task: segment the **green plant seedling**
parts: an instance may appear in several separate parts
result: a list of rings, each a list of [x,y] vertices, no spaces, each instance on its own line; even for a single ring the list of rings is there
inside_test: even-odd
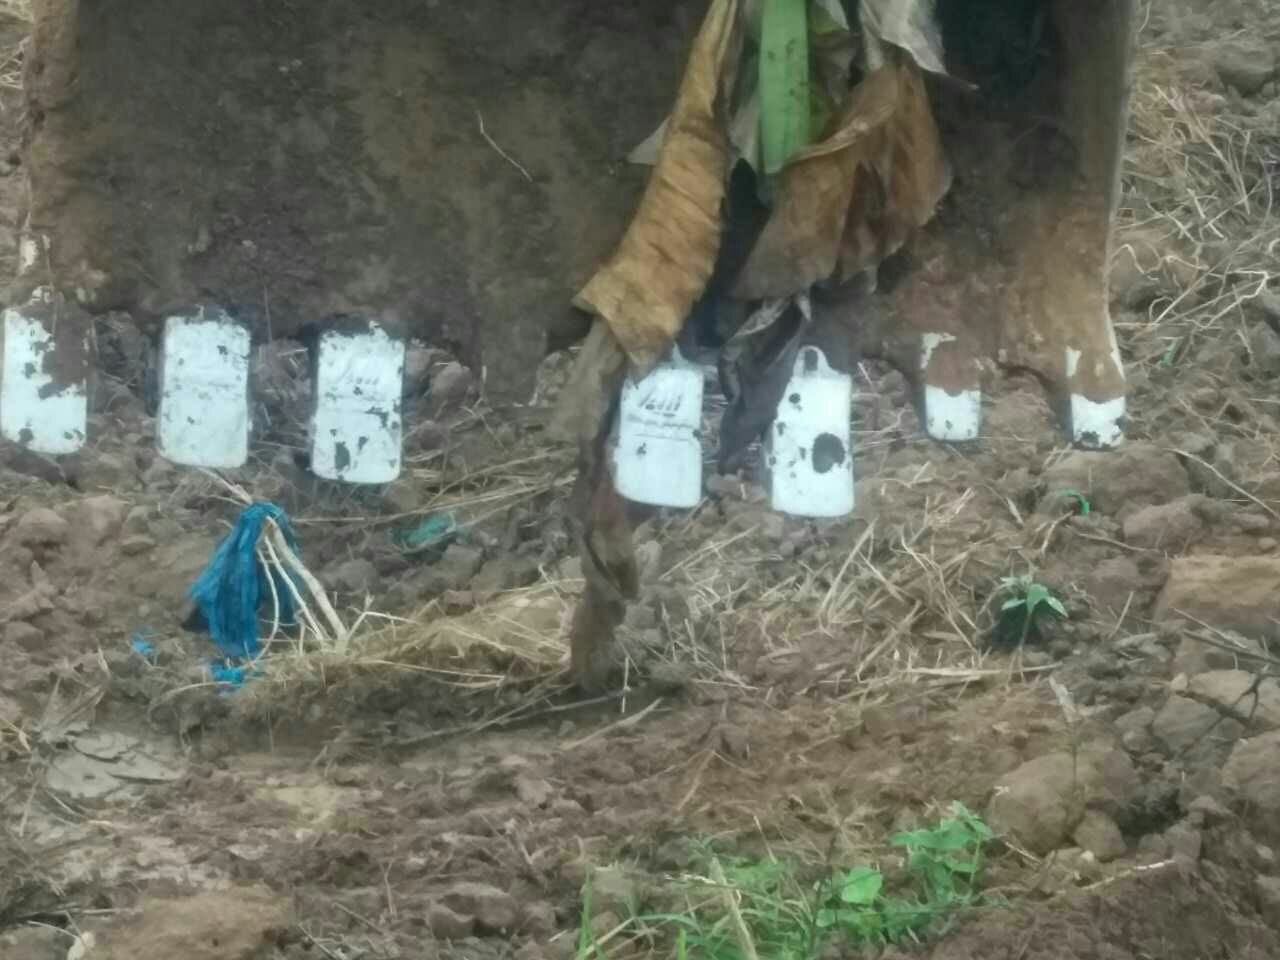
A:
[[[772,857],[758,862],[718,858],[724,865],[724,883],[694,880],[688,911],[637,918],[674,929],[675,956],[714,960],[751,960],[742,946],[745,938],[759,960],[815,960],[842,946],[873,946],[921,939],[940,928],[958,912],[979,903],[978,881],[984,847],[993,834],[980,818],[958,802],[932,827],[894,834],[888,842],[906,851],[906,880],[888,891],[882,870],[869,865],[827,871],[814,882],[802,882],[798,865]],[[726,885],[735,897],[746,934],[735,932],[723,906]]]
[[[1023,647],[1033,631],[1038,633],[1038,625],[1043,617],[1051,614],[1066,620],[1068,614],[1064,604],[1046,586],[1036,581],[1031,574],[1002,578],[998,593],[1006,597],[1001,606],[994,633],[995,641]]]
[[[992,831],[979,817],[958,802],[952,805],[949,816],[945,817],[932,829],[903,832],[895,835],[890,842],[907,850],[909,868],[920,873],[926,882],[926,887],[936,900],[949,900],[955,897],[966,898],[970,895],[980,869],[983,845],[993,838]]]

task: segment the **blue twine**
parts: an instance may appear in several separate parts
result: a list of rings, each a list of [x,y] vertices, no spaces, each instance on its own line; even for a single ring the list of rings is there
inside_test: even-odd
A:
[[[256,548],[264,521],[269,518],[276,522],[290,548],[297,552],[297,543],[284,511],[272,502],[258,501],[244,508],[231,531],[218,545],[204,570],[188,590],[188,594],[200,610],[213,640],[229,657],[254,657],[259,651],[258,618],[260,605],[271,602],[271,588],[267,581],[268,573],[257,559]],[[274,567],[270,573],[279,602],[280,623],[292,624],[295,616],[294,599],[285,576]]]

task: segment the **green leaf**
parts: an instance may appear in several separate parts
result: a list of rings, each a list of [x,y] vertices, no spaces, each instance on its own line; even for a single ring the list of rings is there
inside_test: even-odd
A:
[[[882,938],[884,923],[881,914],[874,910],[862,910],[860,911],[846,911],[842,925],[847,929],[854,931],[860,939],[875,941]]]
[[[1003,611],[1011,610],[1025,605],[1027,602],[1026,598],[1019,597],[1015,597],[1007,600],[1002,604],[1001,609]]]
[[[971,811],[961,801],[953,801],[950,810],[952,816],[965,822],[975,834],[986,839],[992,838],[995,834],[991,830],[979,816]]]
[[[1067,609],[1057,597],[1050,595],[1045,599],[1045,603],[1060,616],[1064,618],[1068,617]]]
[[[965,849],[974,843],[974,837],[965,824],[955,821],[943,821],[938,830],[934,832],[934,842],[932,848],[938,850],[948,851]]]
[[[867,867],[850,870],[845,874],[839,897],[844,903],[860,905],[870,905],[876,900],[883,886],[883,877],[877,869]]]
[[[590,925],[592,893],[592,876],[588,873],[582,896],[582,907],[580,917],[577,952],[575,956],[579,958],[586,958],[593,945],[593,939],[591,934]]]
[[[1028,608],[1033,611],[1042,603],[1046,601],[1050,596],[1048,589],[1039,583],[1033,583],[1028,588],[1025,597],[1025,602]]]
[[[764,0],[759,67],[759,82],[761,102],[761,144],[765,173],[774,175],[794,153],[808,144],[810,115],[809,58],[807,28],[808,8],[807,0]]]
[[[978,856],[965,857],[949,856],[944,858],[943,862],[948,869],[953,872],[967,874],[971,874],[976,871],[979,863]]]
[[[904,831],[896,833],[891,836],[889,841],[892,846],[906,847],[910,848],[916,845],[916,837],[927,832],[920,830],[914,831]]]

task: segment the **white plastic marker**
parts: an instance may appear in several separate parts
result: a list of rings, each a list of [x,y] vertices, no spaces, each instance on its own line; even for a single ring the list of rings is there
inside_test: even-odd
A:
[[[48,238],[43,235],[33,235],[25,228],[19,238],[18,253],[19,274],[23,275],[35,269],[40,263],[44,256],[44,252],[48,247]]]
[[[684,359],[673,345],[671,359],[661,363],[638,383],[629,378],[624,383],[619,406],[616,439],[613,450],[613,474],[615,487],[619,494],[635,502],[675,508],[695,507],[702,497],[702,448],[700,439],[704,377],[702,369]]]
[[[924,391],[925,429],[933,439],[953,442],[970,441],[978,438],[981,424],[981,390],[976,388],[963,389],[954,394],[939,386],[929,384],[927,378],[934,353],[941,344],[956,341],[954,335],[943,333],[927,333],[922,336],[922,348],[920,358],[921,375],[925,380]]]
[[[215,468],[235,468],[244,464],[248,455],[249,415],[249,360],[251,341],[249,330],[218,307],[200,307],[190,314],[167,317],[165,324],[159,370],[158,448],[161,455],[177,464]]]
[[[394,481],[400,474],[402,450],[402,418],[401,409],[406,348],[404,341],[390,337],[379,325],[369,323],[367,332],[327,331],[321,335],[317,346],[311,468],[318,477],[355,484],[380,484]]]
[[[6,439],[42,454],[55,455],[74,453],[84,445],[87,427],[87,387],[84,375],[88,361],[87,328],[84,336],[54,338],[59,311],[48,288],[37,288],[28,306],[5,309],[4,314],[3,368],[0,372],[0,431]],[[77,371],[70,379],[56,376],[57,369]],[[63,317],[64,324],[74,322]]]
[[[1123,424],[1126,413],[1126,398],[1123,393],[1111,399],[1093,402],[1082,393],[1072,389],[1070,396],[1070,426],[1073,442],[1083,447],[1096,448],[1110,448],[1123,442]],[[1101,379],[1106,373],[1104,364],[1109,363],[1113,366],[1113,377],[1122,384],[1125,380],[1123,362],[1110,318],[1106,321],[1110,352],[1104,357],[1094,356],[1095,369],[1091,373]],[[1078,374],[1082,357],[1081,351],[1067,348],[1065,352],[1066,375],[1069,389],[1073,386]]]
[[[56,337],[60,311],[48,286],[36,286],[27,305],[4,310],[4,358],[0,373],[0,432],[6,439],[45,455],[73,454],[84,445],[87,429],[87,385],[85,378],[89,359],[88,320],[82,337],[68,337],[71,328],[64,328],[62,338]],[[31,232],[27,224],[21,232],[18,245],[19,275],[27,276],[45,264],[49,238]],[[56,375],[58,371],[75,371],[70,378]]]
[[[1073,441],[1082,447],[1091,448],[1107,448],[1119,445],[1123,439],[1122,423],[1126,414],[1126,398],[1122,396],[1106,401],[1095,402],[1080,394],[1072,393],[1070,411]]]
[[[853,511],[854,495],[851,439],[852,377],[831,369],[820,349],[808,345],[799,350],[791,376],[764,444],[764,455],[772,508],[786,513],[806,517],[840,517]]]

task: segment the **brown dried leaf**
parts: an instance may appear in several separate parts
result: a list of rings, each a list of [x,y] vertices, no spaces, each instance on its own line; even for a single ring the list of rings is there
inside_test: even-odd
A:
[[[738,0],[714,0],[696,39],[668,126],[657,164],[636,213],[616,252],[579,293],[574,304],[603,317],[639,372],[646,372],[673,340],[711,276],[720,243],[721,215],[729,154],[727,118],[728,91],[732,89],[742,42]]]
[[[919,68],[905,59],[870,73],[853,92],[831,135],[800,154],[781,173],[772,215],[736,284],[732,295],[740,299],[778,298],[793,295],[831,278],[843,279],[877,264],[900,247],[912,231],[928,222],[950,182],[950,172],[942,151]]]

